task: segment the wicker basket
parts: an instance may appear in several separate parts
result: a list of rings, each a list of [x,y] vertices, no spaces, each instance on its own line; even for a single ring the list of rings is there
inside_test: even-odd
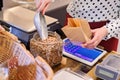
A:
[[[45,60],[38,56],[39,57],[34,58],[32,54],[27,50],[26,50],[25,46],[21,44],[17,38],[18,37],[16,37],[12,34],[6,31],[0,31],[0,66],[4,65],[2,64],[7,64],[7,67],[9,70],[8,74],[9,72],[8,80],[52,80],[53,74],[53,72],[51,68],[45,61]]]

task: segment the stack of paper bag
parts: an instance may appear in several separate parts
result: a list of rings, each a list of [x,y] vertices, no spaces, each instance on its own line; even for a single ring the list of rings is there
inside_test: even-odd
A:
[[[91,39],[91,35],[92,35],[89,24],[88,24],[87,20],[78,18],[68,18],[68,24],[62,28],[63,32],[65,33],[66,37],[70,39],[70,41],[76,43],[74,42],[79,43],[85,42]]]

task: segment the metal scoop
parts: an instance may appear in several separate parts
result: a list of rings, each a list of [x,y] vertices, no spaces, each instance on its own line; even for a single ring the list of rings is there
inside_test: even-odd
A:
[[[34,17],[34,24],[41,39],[44,40],[48,38],[48,31],[47,26],[44,15],[40,14],[42,13],[36,12],[35,16]]]

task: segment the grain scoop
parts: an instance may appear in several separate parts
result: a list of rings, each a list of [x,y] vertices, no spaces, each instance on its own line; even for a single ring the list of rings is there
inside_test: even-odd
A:
[[[43,13],[37,12],[36,13],[34,17],[34,24],[41,39],[44,40],[48,38],[48,33],[47,26],[44,15],[41,14]]]

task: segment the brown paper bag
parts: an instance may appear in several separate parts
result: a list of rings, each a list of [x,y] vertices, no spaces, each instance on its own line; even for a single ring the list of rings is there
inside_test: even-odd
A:
[[[63,31],[67,37],[68,38],[69,38],[71,42],[78,42],[76,43],[81,42],[85,42],[91,39],[91,35],[92,35],[89,24],[88,24],[87,20],[76,18],[68,18],[68,24],[62,28]]]

